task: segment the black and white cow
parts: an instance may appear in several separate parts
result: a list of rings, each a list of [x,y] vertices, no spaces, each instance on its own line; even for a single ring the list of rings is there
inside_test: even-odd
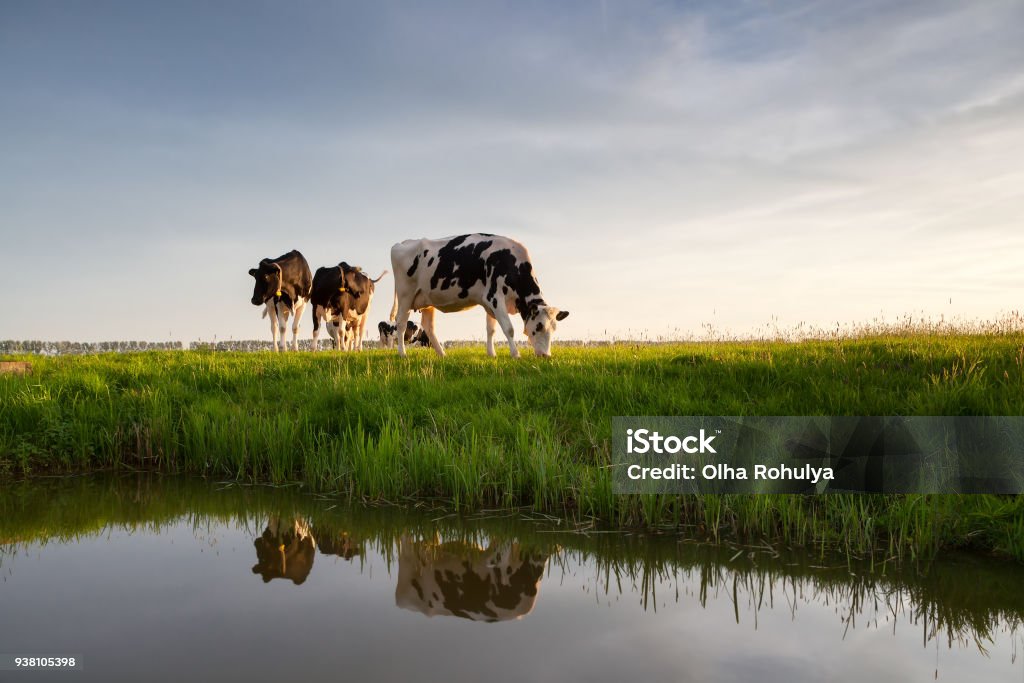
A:
[[[434,311],[456,312],[480,305],[487,311],[487,354],[495,356],[493,340],[496,326],[500,325],[508,341],[512,358],[520,357],[514,339],[515,330],[510,316],[519,313],[524,321],[524,331],[538,356],[549,357],[551,336],[558,322],[570,314],[548,305],[543,298],[527,249],[520,243],[505,237],[479,233],[434,240],[428,239],[407,240],[391,247],[391,259],[395,277],[395,298],[390,317],[400,330],[405,327],[411,310],[422,310],[421,325],[428,335],[431,345],[439,355],[445,356],[434,330]],[[404,338],[398,338],[398,353],[405,356]]]
[[[320,323],[326,320],[328,332],[338,349],[351,350],[357,348],[361,351],[365,326],[376,283],[388,273],[385,269],[377,279],[371,279],[362,272],[361,268],[350,266],[344,261],[335,266],[318,268],[313,278],[311,299],[313,315],[313,350],[317,351]]]
[[[275,259],[263,258],[257,268],[250,269],[249,273],[255,280],[254,292],[251,301],[254,306],[265,305],[263,317],[270,317],[274,348],[275,352],[279,350],[278,343],[279,335],[283,345],[289,315],[294,315],[292,349],[298,350],[297,339],[301,316],[309,299],[312,285],[312,279],[310,269],[306,260],[298,250],[293,250]]]
[[[486,548],[460,542],[439,544],[425,541],[415,541],[406,535],[399,540],[398,575],[395,596],[397,606],[431,616],[454,616],[476,621],[496,622],[520,619],[531,612],[535,605],[548,558],[545,554],[529,551],[514,542],[493,544]]]
[[[408,321],[405,334],[405,343],[414,345],[429,346],[429,339],[425,332],[412,321]],[[394,345],[396,340],[397,326],[391,324],[385,321],[381,321],[378,325],[380,343],[383,348],[390,348]]]

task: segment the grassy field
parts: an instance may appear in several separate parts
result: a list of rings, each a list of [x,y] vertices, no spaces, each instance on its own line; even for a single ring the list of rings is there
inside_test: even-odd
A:
[[[422,349],[403,362],[391,352],[296,354],[199,352],[155,352],[48,358],[17,357],[35,364],[31,376],[0,376],[0,476],[105,468],[146,468],[276,482],[303,479],[315,487],[395,502],[436,496],[461,509],[524,506],[613,525],[692,526],[705,535],[758,535],[791,544],[837,546],[849,552],[913,558],[930,556],[946,546],[970,545],[1024,559],[1024,497],[984,496],[614,496],[609,468],[612,415],[1024,415],[1024,336],[1008,335],[915,335],[796,343],[748,342],[556,349],[553,361],[488,359],[480,349],[455,349],[443,360]]]

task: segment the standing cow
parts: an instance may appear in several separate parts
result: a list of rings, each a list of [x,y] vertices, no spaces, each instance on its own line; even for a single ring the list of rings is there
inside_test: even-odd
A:
[[[313,307],[313,350],[317,351],[320,323],[326,320],[328,332],[338,349],[351,350],[356,349],[361,350],[365,326],[376,283],[388,273],[385,269],[377,279],[371,279],[358,267],[353,267],[342,261],[336,266],[318,268],[313,279],[311,300]]]
[[[255,280],[254,292],[251,301],[254,306],[265,305],[263,317],[270,317],[274,347],[274,351],[279,351],[278,343],[279,335],[283,345],[289,314],[294,315],[292,349],[298,350],[297,336],[302,314],[310,296],[312,281],[310,269],[306,260],[299,251],[293,250],[275,259],[264,258],[259,264],[258,268],[249,269],[249,273]]]
[[[395,278],[395,298],[390,318],[399,329],[404,329],[411,310],[422,310],[421,325],[428,335],[431,345],[440,356],[445,356],[434,330],[434,311],[455,312],[479,305],[487,312],[487,354],[495,356],[493,340],[496,328],[499,324],[508,341],[512,358],[519,358],[519,353],[514,340],[514,327],[509,315],[521,314],[525,327],[524,331],[538,356],[550,357],[551,332],[569,313],[548,305],[543,298],[526,248],[520,243],[505,237],[479,233],[434,240],[429,239],[407,240],[394,245],[390,251]],[[398,354],[405,357],[405,339],[398,336]]]

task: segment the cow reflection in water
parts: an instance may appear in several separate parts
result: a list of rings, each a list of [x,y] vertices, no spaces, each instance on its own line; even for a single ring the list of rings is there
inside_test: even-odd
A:
[[[345,560],[351,561],[354,557],[362,554],[362,548],[361,544],[350,536],[347,532],[341,531],[332,532],[323,530],[318,526],[316,533],[319,539],[319,550],[321,554],[328,555],[335,555]]]
[[[439,615],[455,616],[477,621],[495,622],[519,619],[531,612],[535,604],[548,556],[526,551],[517,543],[493,543],[484,549],[474,544],[456,542],[439,544],[402,537],[399,548],[399,571],[395,599],[399,607],[432,616]]]
[[[312,568],[315,554],[316,542],[306,521],[298,518],[289,518],[271,517],[263,534],[254,541],[258,562],[252,569],[252,573],[261,575],[265,583],[277,578],[288,578],[297,586],[305,582]]]

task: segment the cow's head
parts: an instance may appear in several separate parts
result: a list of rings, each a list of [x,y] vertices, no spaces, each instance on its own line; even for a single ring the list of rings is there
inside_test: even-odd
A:
[[[524,317],[525,327],[524,331],[530,341],[537,356],[544,357],[550,357],[551,334],[555,331],[557,322],[563,320],[569,315],[569,311],[563,311],[556,308],[541,304],[543,305],[532,305],[528,308],[527,313]]]
[[[251,300],[252,304],[258,306],[263,304],[276,295],[281,295],[282,279],[282,271],[279,265],[268,259],[264,259],[257,268],[250,269],[249,273],[255,280],[254,292]]]

